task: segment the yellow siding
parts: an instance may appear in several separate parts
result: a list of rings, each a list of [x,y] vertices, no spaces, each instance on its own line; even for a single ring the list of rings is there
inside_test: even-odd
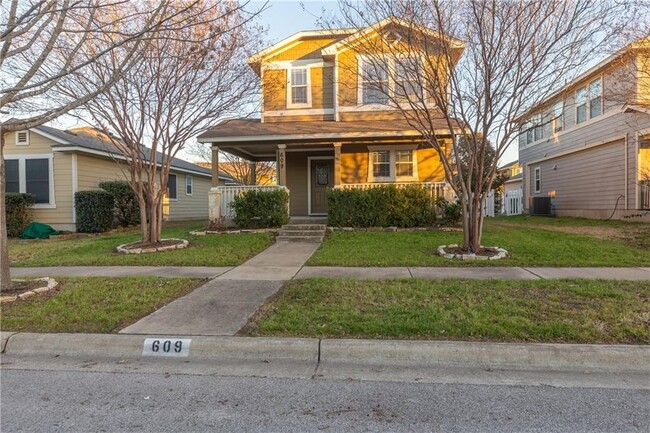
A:
[[[280,70],[266,70],[264,73],[264,111],[293,110],[300,110],[303,108],[287,108],[287,70],[282,69]],[[310,67],[310,74],[312,105],[307,109],[314,109],[333,108],[333,67]]]
[[[320,51],[325,47],[339,40],[341,38],[319,38],[317,39],[310,39],[301,41],[292,47],[275,55],[269,57],[263,60],[266,61],[281,61],[303,59],[317,59],[321,58]]]
[[[264,73],[263,96],[264,105],[263,110],[268,111],[286,110],[286,99],[287,91],[286,87],[287,79],[287,70],[266,70]]]
[[[650,54],[646,53],[639,53],[637,60],[637,102],[646,106],[650,105]]]
[[[127,179],[128,173],[128,168],[123,164],[119,164],[109,158],[105,158],[81,154],[78,154],[77,159],[78,168],[77,172],[78,186],[78,191],[98,189],[100,182],[107,181],[122,180]]]
[[[639,149],[639,171],[640,179],[643,180],[650,181],[650,148],[646,148],[644,149]]]

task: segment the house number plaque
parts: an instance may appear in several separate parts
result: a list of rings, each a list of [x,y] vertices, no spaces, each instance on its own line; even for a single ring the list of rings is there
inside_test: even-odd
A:
[[[188,357],[190,347],[191,339],[176,339],[154,338],[146,338],[143,347],[143,356],[181,357]]]

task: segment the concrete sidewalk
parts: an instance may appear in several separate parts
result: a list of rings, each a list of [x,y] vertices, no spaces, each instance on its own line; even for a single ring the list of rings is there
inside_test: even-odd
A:
[[[238,267],[166,267],[144,266],[80,266],[56,267],[12,268],[12,277],[59,276],[117,277],[140,276],[211,278],[223,280],[276,281],[324,277],[336,278],[373,279],[413,278],[432,279],[460,278],[479,279],[533,280],[544,279],[596,279],[650,281],[650,267],[633,267],[627,268],[605,267],[348,267],[302,266],[319,244],[286,243],[281,248],[275,245]]]
[[[190,266],[60,266],[58,267],[41,267],[19,268],[12,268],[11,273],[12,277],[39,277],[43,276],[56,277],[142,277],[146,276],[163,277],[214,278],[232,269],[232,267],[212,267]]]
[[[240,266],[231,269],[185,296],[174,301],[132,325],[119,332],[124,334],[179,335],[196,335],[217,336],[234,335],[264,303],[268,297],[277,292],[285,280],[292,279],[320,244],[291,242],[292,243],[276,243]]]

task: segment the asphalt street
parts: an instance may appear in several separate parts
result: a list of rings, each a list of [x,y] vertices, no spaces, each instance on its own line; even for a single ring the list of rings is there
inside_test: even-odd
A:
[[[246,378],[159,374],[141,374],[53,371],[2,370],[0,385],[0,428],[1,432],[221,432],[353,432],[357,431],[480,432],[650,432],[650,391],[600,388],[558,388],[546,386],[504,386],[400,382]]]

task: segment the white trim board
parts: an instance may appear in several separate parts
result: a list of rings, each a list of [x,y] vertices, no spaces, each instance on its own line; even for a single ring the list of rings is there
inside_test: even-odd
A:
[[[330,160],[334,161],[334,156],[307,156],[307,186],[308,186],[307,190],[308,212],[308,216],[326,216],[328,213],[311,213],[311,196],[312,192],[311,173],[311,160]],[[335,166],[331,168],[335,171]]]
[[[332,133],[289,134],[281,135],[267,135],[245,136],[211,137],[202,137],[196,140],[201,143],[228,143],[239,142],[262,141],[280,141],[284,140],[317,139],[324,139],[366,138],[389,137],[421,137],[422,135],[419,131],[413,130],[403,130],[399,131],[373,131],[357,133],[358,132]],[[439,129],[434,132],[440,135],[447,135],[452,134],[446,129]]]
[[[267,117],[278,116],[276,117],[289,116],[315,115],[331,115],[335,114],[334,108],[325,108],[323,109],[299,109],[281,110],[265,111],[263,116]]]

